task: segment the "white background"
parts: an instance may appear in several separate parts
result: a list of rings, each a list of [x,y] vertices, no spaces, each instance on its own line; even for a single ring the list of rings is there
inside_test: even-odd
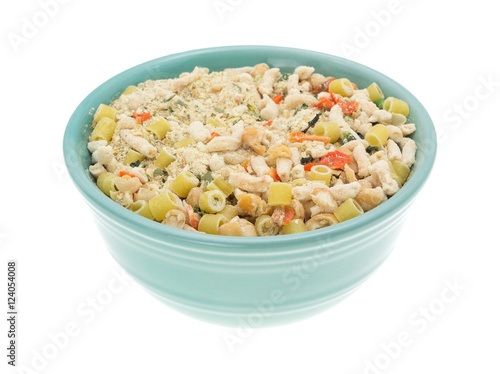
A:
[[[455,1],[261,1],[240,0],[204,1],[119,1],[73,0],[45,12],[39,0],[1,2],[1,119],[0,294],[0,373],[191,373],[200,372],[235,373],[499,373],[500,330],[499,257],[498,140],[500,84],[499,17],[488,1],[461,2]],[[431,114],[439,134],[439,152],[432,175],[413,207],[394,253],[365,285],[343,303],[316,317],[287,326],[253,331],[230,349],[223,338],[237,331],[195,320],[170,310],[130,281],[112,284],[119,288],[106,305],[96,305],[100,311],[91,315],[90,298],[104,294],[120,269],[107,252],[88,210],[63,167],[62,135],[72,111],[89,92],[111,76],[150,59],[192,49],[233,44],[264,44],[304,48],[347,57],[389,75],[416,95]],[[18,261],[18,363],[23,369],[7,367],[6,269],[9,258]],[[60,333],[70,325],[76,335],[65,340]],[[405,335],[405,347],[399,348],[393,342]],[[34,31],[24,26],[29,20],[39,24]],[[54,336],[59,337],[59,349],[52,344]],[[392,348],[392,357],[385,353],[384,346]]]

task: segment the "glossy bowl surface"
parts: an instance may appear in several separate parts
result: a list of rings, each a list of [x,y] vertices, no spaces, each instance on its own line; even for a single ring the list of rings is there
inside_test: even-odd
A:
[[[64,138],[64,156],[71,178],[89,205],[109,250],[118,263],[148,291],[172,307],[191,316],[222,325],[260,327],[287,323],[308,317],[332,306],[350,294],[376,270],[392,251],[409,207],[429,176],[436,155],[436,136],[432,120],[420,102],[406,89],[388,77],[363,65],[331,55],[299,49],[265,46],[230,46],[197,50],[172,55],[153,60],[124,71],[104,83],[87,96],[75,110],[68,123]],[[411,108],[409,121],[416,123],[418,129],[412,136],[418,146],[417,157],[408,181],[400,191],[380,206],[355,219],[320,230],[287,236],[250,238],[210,236],[171,228],[138,216],[115,203],[100,191],[88,171],[90,156],[86,148],[87,140],[91,130],[92,109],[116,99],[127,86],[151,79],[172,78],[197,66],[207,67],[212,71],[257,64],[262,62],[290,73],[299,65],[309,65],[326,76],[346,77],[364,88],[376,80],[386,97],[393,96],[405,100]]]

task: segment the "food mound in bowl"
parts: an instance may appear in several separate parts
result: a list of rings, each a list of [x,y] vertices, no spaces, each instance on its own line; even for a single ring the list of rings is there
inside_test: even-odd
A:
[[[197,68],[174,79],[150,80],[127,88],[118,99],[108,105],[100,104],[95,113],[88,148],[92,155],[92,164],[89,169],[101,190],[118,204],[144,217],[172,227],[203,233],[234,236],[269,236],[298,233],[323,228],[358,216],[378,206],[398,191],[406,181],[415,160],[416,144],[409,136],[416,130],[415,124],[406,122],[410,109],[405,101],[392,97],[385,98],[376,82],[363,89],[343,77],[327,77],[314,72],[314,67],[298,66],[292,74],[284,74],[264,63],[251,67],[233,68],[211,73],[205,68]]]

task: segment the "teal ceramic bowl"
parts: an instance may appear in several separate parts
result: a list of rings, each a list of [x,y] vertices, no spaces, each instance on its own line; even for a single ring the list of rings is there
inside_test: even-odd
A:
[[[117,262],[143,287],[166,304],[190,316],[222,325],[260,327],[289,323],[314,315],[336,304],[357,289],[388,257],[395,245],[409,207],[429,176],[436,155],[436,134],[431,119],[421,103],[406,89],[388,77],[363,65],[331,55],[299,49],[264,46],[233,46],[196,50],[164,57],[139,65],[117,75],[104,83],[87,96],[76,109],[69,121],[64,138],[64,152],[66,164],[73,181],[89,205],[108,249]],[[150,79],[172,78],[197,66],[207,67],[212,71],[233,67],[253,65],[262,62],[290,73],[298,65],[309,65],[325,75],[348,78],[363,88],[376,80],[387,96],[394,96],[406,100],[411,108],[410,121],[416,123],[418,129],[413,136],[419,149],[409,180],[399,192],[380,206],[355,219],[326,228],[310,232],[285,236],[252,238],[211,236],[179,230],[147,220],[119,206],[100,191],[88,171],[90,156],[86,148],[92,120],[89,110],[114,99],[129,85]]]

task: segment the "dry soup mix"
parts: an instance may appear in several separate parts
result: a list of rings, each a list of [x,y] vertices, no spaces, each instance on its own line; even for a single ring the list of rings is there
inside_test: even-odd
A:
[[[118,204],[142,216],[176,228],[212,234],[238,236],[268,236],[297,233],[326,227],[355,217],[378,206],[397,192],[405,182],[415,160],[416,144],[409,136],[416,130],[414,123],[407,123],[409,108],[406,102],[394,97],[385,97],[376,83],[361,89],[344,77],[327,77],[314,72],[314,67],[298,66],[292,74],[282,74],[278,68],[270,68],[265,63],[252,66],[209,73],[207,68],[197,68],[174,79],[150,80],[127,88],[118,99],[108,105],[102,104],[96,110],[88,148],[92,155],[92,164],[89,169],[101,190]]]

